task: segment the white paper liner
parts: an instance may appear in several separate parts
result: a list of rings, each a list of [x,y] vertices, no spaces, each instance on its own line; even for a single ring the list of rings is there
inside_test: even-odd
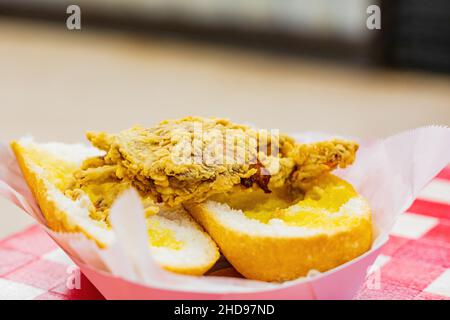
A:
[[[133,191],[127,192],[118,199],[111,210],[111,223],[116,236],[116,242],[106,249],[99,249],[95,243],[81,234],[57,233],[46,227],[44,218],[22,175],[15,158],[7,144],[0,143],[0,193],[32,216],[69,255],[77,263],[84,263],[98,270],[108,272],[119,277],[155,288],[193,292],[222,293],[263,291],[292,285],[313,279],[316,273],[310,277],[278,284],[236,278],[184,276],[165,271],[154,262],[148,249],[147,238],[143,210],[137,194]],[[355,163],[345,170],[337,170],[336,174],[347,180],[368,200],[371,205],[376,236],[373,249],[385,239],[399,214],[405,211],[412,203],[422,188],[450,162],[450,128],[437,126],[429,126],[401,133],[382,140],[358,141],[360,146]],[[321,133],[299,133],[294,135],[299,141],[306,142],[328,139],[335,136]]]

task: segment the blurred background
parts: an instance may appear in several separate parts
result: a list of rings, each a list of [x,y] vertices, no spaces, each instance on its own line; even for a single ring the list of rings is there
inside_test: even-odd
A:
[[[54,0],[0,0],[0,141],[5,142],[30,133],[39,140],[82,141],[86,129],[117,131],[138,123],[149,126],[163,119],[193,115],[225,117],[287,132],[312,130],[367,137],[381,137],[414,127],[432,124],[450,125],[450,2],[446,0],[340,0],[189,0],[92,0],[76,1]],[[0,199],[1,237],[21,228],[32,221],[4,199]],[[81,30],[68,30],[66,8],[74,3],[81,8]],[[366,25],[368,6],[376,4],[381,8],[381,30],[369,30]]]

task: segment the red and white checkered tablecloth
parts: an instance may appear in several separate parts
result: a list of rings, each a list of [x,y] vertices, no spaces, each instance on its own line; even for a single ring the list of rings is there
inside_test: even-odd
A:
[[[400,217],[393,230],[389,241],[376,261],[364,285],[355,299],[441,299],[450,300],[450,167],[447,167],[431,182],[405,214]],[[79,280],[80,288],[74,288],[74,272],[73,263],[40,227],[34,226],[0,241],[0,299],[103,299],[103,297],[89,281],[81,275]]]

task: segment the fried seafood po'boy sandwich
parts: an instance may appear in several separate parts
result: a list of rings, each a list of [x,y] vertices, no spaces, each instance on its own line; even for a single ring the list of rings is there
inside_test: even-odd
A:
[[[352,141],[334,140],[308,144],[297,143],[290,137],[274,131],[269,132],[231,123],[226,120],[188,117],[178,120],[164,121],[152,128],[134,127],[116,134],[100,132],[88,132],[87,137],[93,147],[55,143],[39,144],[28,138],[13,142],[12,146],[25,177],[37,200],[50,228],[66,232],[83,232],[101,247],[108,246],[115,238],[109,222],[109,211],[115,200],[124,190],[135,188],[141,197],[148,225],[149,249],[159,264],[168,270],[180,273],[200,275],[207,271],[219,257],[218,248],[239,273],[248,278],[269,281],[283,281],[305,276],[311,270],[326,271],[355,258],[370,249],[372,242],[371,212],[367,203],[350,184],[330,173],[335,168],[344,168],[353,163],[358,145]]]

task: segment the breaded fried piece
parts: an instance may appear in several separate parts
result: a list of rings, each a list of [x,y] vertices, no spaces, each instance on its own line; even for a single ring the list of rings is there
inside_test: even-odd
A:
[[[229,191],[232,187],[240,184],[242,178],[248,178],[256,173],[257,169],[252,167],[252,160],[257,158],[257,146],[249,140],[257,138],[257,132],[245,126],[236,125],[226,120],[194,118],[190,117],[175,121],[163,121],[158,126],[151,128],[145,128],[137,126],[116,135],[90,132],[86,135],[93,145],[107,152],[104,158],[105,166],[92,168],[87,167],[83,168],[77,177],[80,185],[94,177],[94,179],[103,179],[97,175],[102,174],[109,177],[112,169],[117,179],[130,181],[142,194],[151,195],[159,202],[163,202],[171,206],[176,206],[187,200],[202,201],[212,194]],[[233,145],[232,151],[244,158],[237,162],[230,158],[234,155],[222,154],[223,151],[207,150],[209,146],[218,146],[226,144],[225,137],[228,132],[234,130],[242,134]],[[196,135],[196,130],[201,130],[200,136]]]
[[[251,187],[256,186],[267,192],[289,184],[295,188],[303,188],[317,177],[338,167],[342,168],[352,163],[358,147],[355,142],[336,140],[310,144],[298,144],[288,135],[268,135],[263,137],[263,133],[247,126],[234,124],[227,120],[188,117],[179,120],[165,121],[152,128],[145,128],[137,126],[114,135],[101,132],[88,132],[87,137],[93,145],[107,153],[104,157],[88,159],[76,174],[77,189],[95,181],[125,181],[134,186],[143,196],[152,198],[157,202],[162,202],[170,206],[176,206],[186,202],[201,202],[213,195],[228,192],[238,187]]]
[[[345,168],[353,163],[355,158],[355,155],[359,147],[356,142],[341,140],[333,140],[331,141],[327,141],[308,144],[298,144],[288,153],[288,157],[293,159],[296,168],[289,177],[289,182],[293,188],[306,189],[316,178],[337,168]]]

